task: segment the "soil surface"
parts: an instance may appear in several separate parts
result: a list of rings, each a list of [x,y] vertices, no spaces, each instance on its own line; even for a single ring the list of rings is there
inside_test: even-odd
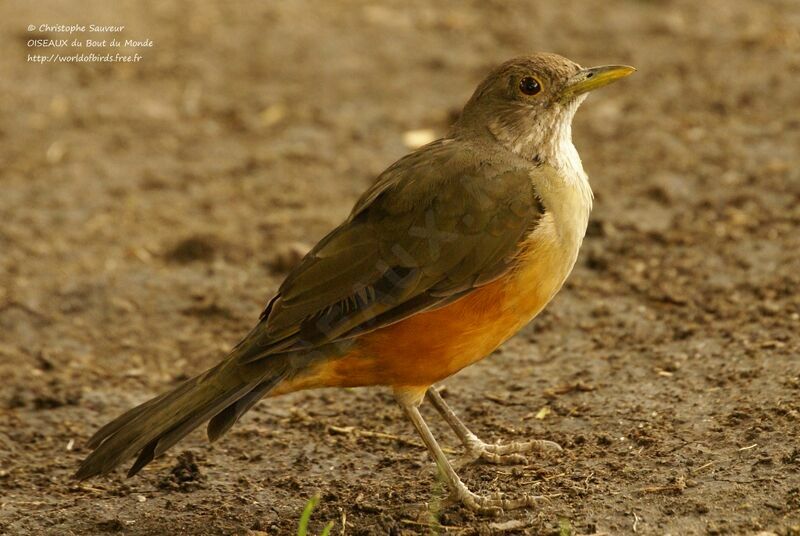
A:
[[[0,10],[0,534],[294,534],[305,502],[318,493],[310,534],[334,521],[333,534],[715,534],[800,533],[800,115],[800,4],[795,1],[730,1],[402,2],[94,2],[6,2]],[[537,508],[488,519],[435,499],[443,494],[430,460],[387,389],[308,391],[264,402],[214,446],[198,430],[132,480],[121,471],[80,484],[71,480],[90,433],[116,415],[215,363],[251,326],[292,262],[344,216],[375,175],[408,150],[409,132],[428,128],[442,135],[487,69],[508,57],[535,50],[553,50],[584,64],[628,63],[640,69],[633,77],[590,96],[575,119],[575,140],[597,195],[592,223],[573,277],[547,310],[493,356],[444,382],[446,398],[479,436],[492,442],[547,437],[565,449],[516,466],[467,465],[459,473],[475,492],[535,493],[544,497]],[[31,24],[125,24],[123,38],[154,40],[138,64],[40,64],[25,62],[28,38],[64,38],[64,34],[26,32]],[[422,412],[455,459],[462,448],[427,404]]]

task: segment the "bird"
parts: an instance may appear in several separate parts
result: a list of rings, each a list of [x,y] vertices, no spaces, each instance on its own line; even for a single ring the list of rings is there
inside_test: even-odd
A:
[[[519,463],[525,453],[561,450],[558,444],[542,439],[496,444],[485,443],[469,430],[438,392],[434,385],[486,357],[539,314],[561,288],[575,264],[588,224],[594,196],[572,137],[572,119],[589,92],[632,74],[633,66],[613,65],[585,68],[555,53],[532,53],[499,64],[480,83],[445,136],[411,152],[388,167],[358,199],[346,220],[321,239],[292,269],[267,304],[254,328],[215,366],[127,412],[99,429],[86,443],[91,450],[74,475],[81,480],[107,473],[129,458],[137,456],[127,475],[132,476],[205,421],[209,440],[216,441],[261,399],[313,388],[387,386],[428,449],[450,493],[449,499],[479,513],[533,507],[539,498],[525,494],[516,497],[474,493],[463,483],[418,411],[427,398],[465,446],[470,456],[496,463]]]

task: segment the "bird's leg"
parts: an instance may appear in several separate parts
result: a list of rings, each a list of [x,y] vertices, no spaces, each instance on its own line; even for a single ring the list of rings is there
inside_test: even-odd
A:
[[[460,503],[477,512],[486,514],[497,515],[503,511],[529,507],[533,507],[541,497],[526,495],[511,499],[505,499],[501,493],[484,496],[478,495],[470,491],[460,479],[448,461],[444,453],[436,441],[427,425],[423,419],[416,405],[401,402],[401,406],[419,434],[436,463],[439,470],[446,482],[450,490],[450,501]]]
[[[428,399],[460,439],[467,450],[465,458],[457,465],[463,465],[480,459],[497,464],[527,464],[528,460],[522,453],[550,451],[562,451],[561,446],[554,442],[545,440],[536,440],[512,442],[504,444],[494,444],[486,443],[469,430],[446,403],[434,386],[430,386],[426,393]]]

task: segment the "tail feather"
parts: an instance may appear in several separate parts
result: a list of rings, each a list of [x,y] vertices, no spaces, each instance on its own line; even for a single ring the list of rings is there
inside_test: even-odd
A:
[[[138,457],[128,473],[131,477],[156,457],[160,455],[199,425],[235,404],[243,397],[250,402],[254,391],[259,391],[261,397],[286,377],[287,371],[284,361],[275,356],[262,366],[242,368],[231,358],[202,374],[188,380],[174,389],[130,410],[102,428],[89,440],[88,445],[95,449],[82,463],[75,475],[80,480],[108,472],[138,452]],[[227,430],[242,415],[241,411],[222,431]],[[248,409],[255,403],[256,399],[247,405]],[[263,390],[262,385],[270,385]]]
[[[211,418],[207,428],[207,434],[210,442],[214,442],[231,428],[239,419],[246,412],[285,378],[285,374],[278,377],[274,377],[262,382],[246,394],[231,404]]]
[[[238,397],[245,393],[251,388],[248,384],[235,391],[216,398],[203,405],[192,410],[187,417],[172,425],[159,435],[145,445],[127,475],[132,477],[143,467],[162,454],[198,426],[210,418],[216,413],[228,405]]]
[[[121,428],[134,422],[136,418],[144,414],[150,409],[164,402],[168,399],[173,400],[190,389],[198,380],[198,376],[185,381],[175,388],[151,399],[146,402],[132,408],[115,419],[102,427],[93,434],[87,442],[87,447],[95,449],[106,440],[118,432]]]

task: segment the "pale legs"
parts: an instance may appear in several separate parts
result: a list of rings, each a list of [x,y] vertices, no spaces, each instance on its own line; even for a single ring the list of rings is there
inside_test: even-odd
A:
[[[541,497],[525,495],[512,499],[504,499],[500,493],[489,496],[481,496],[472,492],[465,486],[451,466],[421,415],[416,404],[398,399],[401,406],[419,434],[434,459],[450,490],[451,500],[460,502],[471,509],[483,513],[497,514],[504,510],[509,510],[535,506],[536,501]]]
[[[446,403],[433,385],[425,392],[428,399],[452,429],[464,445],[467,451],[465,458],[459,465],[463,465],[479,459],[498,464],[525,464],[529,461],[522,453],[552,451],[562,451],[561,447],[555,442],[544,440],[536,440],[513,442],[505,444],[493,444],[485,443],[469,430]]]

